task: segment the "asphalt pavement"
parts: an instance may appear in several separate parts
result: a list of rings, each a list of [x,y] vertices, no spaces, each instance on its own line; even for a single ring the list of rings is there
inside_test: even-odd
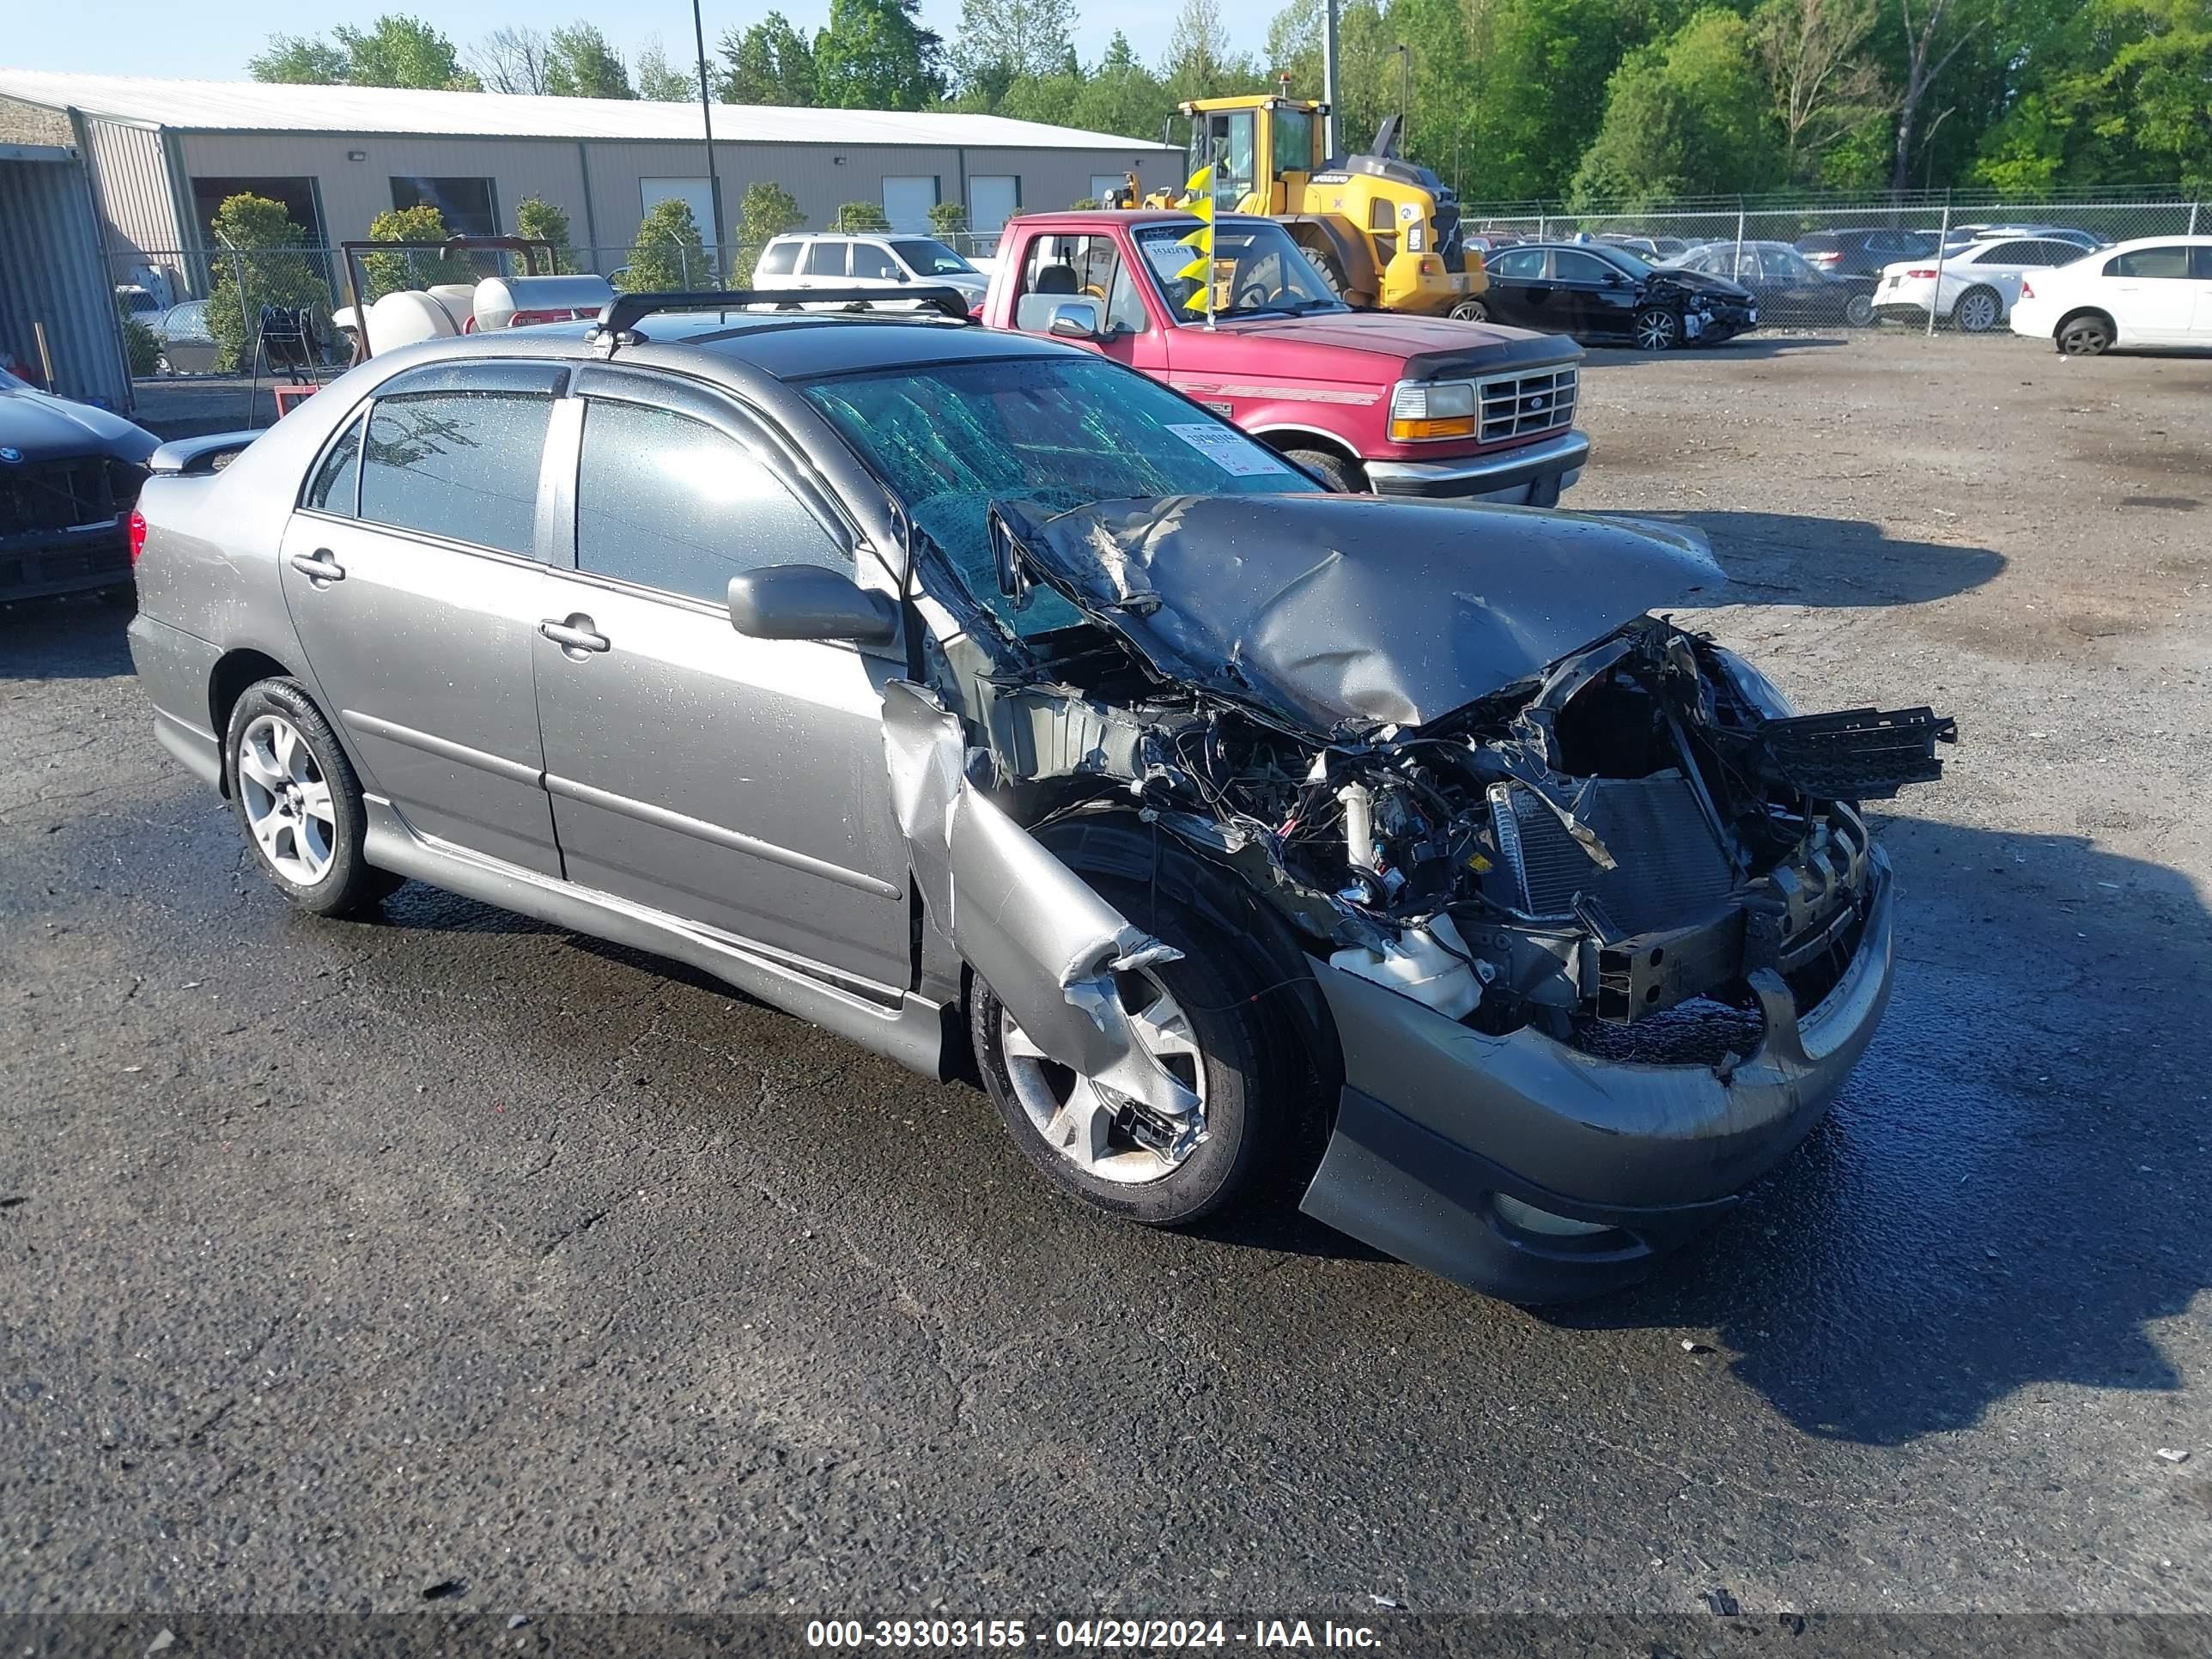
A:
[[[1931,702],[1960,725],[1948,780],[1887,805],[1884,835],[1902,879],[1901,966],[1888,1019],[1828,1122],[1731,1218],[1637,1291],[1550,1313],[1491,1303],[1284,1212],[1179,1237],[1121,1226],[1051,1196],[969,1085],[935,1085],[682,969],[412,885],[366,923],[296,915],[252,871],[229,812],[156,747],[115,611],[86,600],[0,612],[0,1613],[468,1609],[1023,1614],[1620,1611],[2212,1610],[2212,1413],[2207,1410],[2212,901],[2212,362],[2060,362],[2026,343],[1836,337],[1660,360],[1594,357],[1585,391],[1596,458],[1571,506],[1658,514],[1705,528],[1738,586],[1710,620],[1809,708]]]

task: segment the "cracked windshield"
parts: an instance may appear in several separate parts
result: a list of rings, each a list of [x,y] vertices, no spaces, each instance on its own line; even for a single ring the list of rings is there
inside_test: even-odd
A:
[[[1277,224],[1263,222],[1224,224],[1217,228],[1214,251],[1215,316],[1292,315],[1346,309],[1291,238]],[[1135,238],[1180,323],[1203,325],[1204,310],[1185,308],[1200,289],[1197,279],[1177,276],[1196,256],[1181,240],[1191,231],[1188,225],[1169,223],[1139,228]]]
[[[805,392],[896,489],[917,525],[943,549],[972,596],[1024,638],[1077,623],[1079,614],[1058,594],[1040,587],[1018,612],[999,591],[987,525],[993,501],[1027,501],[1058,513],[1105,500],[1196,494],[1270,494],[1313,491],[1320,487],[1266,448],[1153,383],[1096,359],[1024,358],[836,377],[811,383]]]

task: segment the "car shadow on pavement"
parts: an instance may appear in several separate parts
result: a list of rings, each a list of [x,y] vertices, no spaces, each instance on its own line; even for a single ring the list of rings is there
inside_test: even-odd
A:
[[[1714,346],[1687,345],[1666,353],[1639,350],[1629,345],[1586,344],[1584,366],[1591,369],[1647,367],[1681,356],[1717,361],[1764,361],[1807,351],[1847,346],[1860,331],[1840,329],[1834,332],[1781,333],[1731,339]]]
[[[1665,511],[1621,514],[1700,531],[1730,580],[1715,602],[1845,607],[1869,607],[1923,604],[1969,592],[1994,580],[2008,566],[2005,556],[1987,548],[1897,539],[1867,520],[1743,511]]]
[[[2178,1392],[2183,1379],[2158,1342],[2157,1322],[2184,1316],[2212,1280],[2212,1243],[2201,1223],[2212,1193],[2204,1152],[2212,1115],[2198,996],[2212,919],[2183,872],[2100,850],[2087,836],[2014,835],[1904,818],[1882,831],[1901,876],[1900,969],[1884,1025],[1826,1123],[1729,1218],[1630,1291],[1540,1314],[1561,1330],[1659,1328],[1711,1333],[1735,1376],[1809,1435],[1887,1446],[1975,1425],[1994,1404],[2022,1393],[2032,1406],[2073,1387]]]
[[[0,604],[0,680],[91,679],[131,675],[133,672],[125,632],[131,613],[129,607],[106,601],[94,593]]]

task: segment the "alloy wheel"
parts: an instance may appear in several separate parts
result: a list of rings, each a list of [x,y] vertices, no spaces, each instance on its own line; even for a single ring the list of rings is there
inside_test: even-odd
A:
[[[1656,351],[1672,349],[1680,331],[1680,321],[1673,313],[1655,308],[1638,313],[1634,325],[1636,343],[1639,349]]]
[[[2001,308],[1995,296],[1984,290],[1977,290],[1964,296],[1958,304],[1956,321],[1960,328],[1968,332],[1986,332],[1995,326],[2001,315]]]
[[[1049,1059],[1002,1007],[1000,1022],[1000,1052],[1015,1098],[1031,1124],[1055,1152],[1087,1175],[1115,1184],[1133,1185],[1160,1180],[1179,1168],[1206,1138],[1206,1073],[1190,1021],[1169,990],[1148,973],[1121,976],[1121,987],[1130,1024],[1149,1057],[1198,1098],[1198,1110],[1176,1123],[1161,1121],[1092,1079]]]
[[[247,823],[264,856],[279,874],[302,886],[313,886],[328,875],[336,853],[337,820],[331,792],[305,738],[291,722],[272,713],[254,718],[242,734],[238,754],[237,781]]]
[[[2058,347],[2062,353],[2070,356],[2092,356],[2102,354],[2112,344],[2109,332],[2102,322],[2093,318],[2070,319],[2058,336]]]

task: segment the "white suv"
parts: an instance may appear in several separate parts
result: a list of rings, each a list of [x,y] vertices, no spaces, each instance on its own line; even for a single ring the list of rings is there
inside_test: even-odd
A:
[[[760,290],[782,291],[830,288],[951,287],[980,305],[988,287],[988,277],[956,251],[928,236],[896,234],[799,233],[775,237],[765,246],[756,265],[752,286]]]

